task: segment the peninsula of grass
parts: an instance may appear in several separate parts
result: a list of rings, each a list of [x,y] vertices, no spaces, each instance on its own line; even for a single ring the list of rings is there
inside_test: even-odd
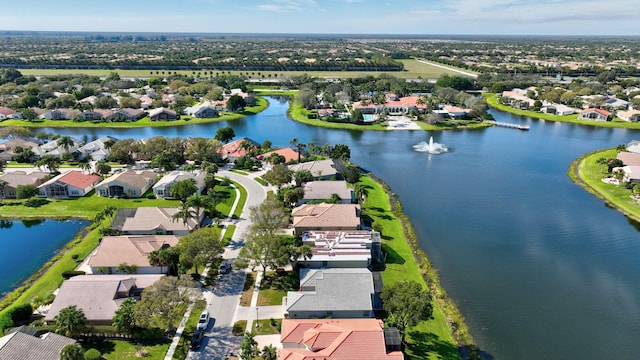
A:
[[[634,123],[623,120],[619,118],[615,118],[611,121],[603,122],[604,121],[582,120],[578,120],[578,114],[566,115],[547,114],[529,110],[520,110],[504,104],[500,104],[498,99],[495,93],[483,93],[482,95],[490,107],[495,108],[502,111],[537,119],[559,122],[571,123],[590,126],[600,127],[615,128],[640,129],[640,123]]]
[[[221,116],[214,118],[195,118],[183,115],[179,120],[165,121],[152,121],[148,116],[136,121],[126,122],[81,121],[67,120],[39,120],[35,121],[19,120],[7,120],[0,122],[0,126],[42,127],[57,128],[132,128],[155,127],[170,127],[188,125],[206,124],[211,123],[237,120],[249,115],[254,115],[262,111],[268,107],[268,100],[261,98],[256,98],[256,106],[246,107],[243,111],[231,113],[225,111]]]
[[[378,224],[382,229],[383,250],[386,255],[386,269],[381,273],[386,286],[404,280],[412,280],[420,283],[429,288],[433,297],[433,319],[421,322],[416,326],[407,330],[407,338],[406,359],[460,359],[459,347],[474,347],[472,339],[462,317],[454,303],[446,297],[446,293],[441,287],[437,273],[424,253],[420,248],[409,220],[402,212],[401,204],[395,199],[392,207],[388,193],[388,188],[375,181],[370,177],[362,177],[360,182],[367,190],[366,200],[362,206],[363,216],[374,224]]]
[[[603,165],[597,163],[598,159],[603,158],[607,159],[612,158],[616,158],[617,150],[613,148],[599,150],[586,154],[575,160],[570,166],[569,175],[574,182],[592,194],[603,200],[607,205],[616,209],[628,217],[636,221],[640,221],[640,203],[631,197],[631,191],[622,186],[606,183],[600,180],[606,175],[603,169]]]

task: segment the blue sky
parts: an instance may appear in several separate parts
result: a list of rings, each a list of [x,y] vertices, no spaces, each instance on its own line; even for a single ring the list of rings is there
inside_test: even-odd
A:
[[[640,8],[636,0],[378,0],[128,0],[97,1],[93,0],[21,0],[16,1],[2,0],[0,11],[0,30],[100,31],[149,32],[309,33],[408,34],[476,34],[539,35],[640,35],[640,27],[636,24],[640,16]]]

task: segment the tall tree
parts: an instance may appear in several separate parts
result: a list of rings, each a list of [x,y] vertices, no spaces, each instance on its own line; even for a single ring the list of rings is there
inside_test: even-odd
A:
[[[200,214],[196,214],[195,210],[185,201],[178,207],[178,211],[172,216],[174,222],[180,220],[181,220],[187,229],[191,230],[189,224],[189,220],[194,219],[198,219]],[[194,228],[198,226],[195,224]]]
[[[178,199],[184,202],[191,196],[197,192],[198,190],[195,179],[191,178],[187,178],[189,179],[182,180],[175,183],[170,189],[169,193],[172,198]]]
[[[87,320],[84,313],[81,309],[78,309],[76,305],[73,305],[62,309],[54,318],[56,325],[56,332],[64,335],[68,337],[76,337],[82,333],[86,326],[86,322]]]
[[[219,128],[216,132],[214,139],[215,139],[223,143],[227,143],[237,135],[235,133],[232,127],[224,127],[223,128]]]
[[[258,344],[254,337],[256,335],[252,332],[245,332],[243,341],[240,345],[240,360],[252,360],[257,357],[260,353],[258,349]]]
[[[220,237],[220,230],[215,227],[204,227],[196,230],[181,238],[177,247],[180,254],[180,263],[184,269],[189,269],[194,265],[196,274],[199,273],[198,267],[203,267],[212,262],[224,251],[224,245]]]
[[[64,148],[66,153],[68,153],[71,146],[72,147],[74,145],[74,141],[68,136],[61,136],[57,141],[58,146],[60,146]]]
[[[284,163],[275,165],[268,171],[263,175],[263,179],[273,185],[276,185],[280,189],[284,185],[291,182],[292,177],[293,173]]]
[[[388,314],[387,322],[391,325],[397,327],[402,337],[404,343],[407,328],[417,325],[421,321],[430,319],[432,314],[431,294],[428,289],[424,289],[420,283],[408,280],[404,280],[385,287],[381,294],[384,309]]]
[[[169,331],[174,330],[183,316],[191,297],[196,295],[197,291],[197,283],[187,278],[180,278],[171,276],[167,276],[162,278],[144,290],[141,295],[141,300],[136,302],[134,312],[136,324],[144,327],[153,326],[159,326]]]

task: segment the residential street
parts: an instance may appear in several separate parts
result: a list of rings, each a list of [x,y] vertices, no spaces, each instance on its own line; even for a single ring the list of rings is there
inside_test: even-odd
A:
[[[201,349],[197,352],[189,352],[188,359],[225,359],[230,353],[237,354],[243,337],[233,337],[232,328],[234,322],[241,319],[237,315],[239,308],[240,298],[246,276],[245,270],[233,270],[226,274],[220,275],[213,292],[208,291],[203,294],[208,302],[208,310],[212,319],[207,330]],[[224,258],[232,260],[236,258],[244,241],[244,235],[249,223],[249,208],[261,204],[266,197],[266,189],[251,178],[262,175],[262,171],[246,176],[226,170],[222,170],[217,173],[218,176],[227,177],[243,186],[247,192],[246,204],[239,219],[232,222],[237,227],[232,238],[232,243],[225,249]],[[252,312],[247,315],[246,311],[241,313],[252,317]],[[211,269],[212,272],[218,269]]]

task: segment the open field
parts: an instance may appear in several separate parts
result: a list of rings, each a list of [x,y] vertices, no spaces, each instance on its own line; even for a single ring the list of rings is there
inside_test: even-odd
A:
[[[366,76],[370,75],[377,76],[383,73],[389,74],[401,78],[417,78],[434,79],[444,74],[455,75],[459,75],[457,72],[443,69],[419,62],[413,59],[400,60],[404,65],[404,70],[399,72],[382,72],[372,71],[368,72],[350,71],[263,71],[259,72],[265,76],[264,80],[269,80],[269,74],[271,78],[278,77],[284,77],[297,76],[305,74],[312,76],[326,78],[352,78]],[[144,70],[98,69],[20,69],[19,71],[24,75],[29,75],[40,76],[62,74],[76,74],[80,73],[95,76],[106,77],[110,73],[116,71],[121,77],[132,78],[137,78],[160,77],[166,75],[175,73],[190,76],[194,76],[194,71],[183,70],[169,71]],[[256,71],[217,71],[213,69],[204,69],[202,71],[211,71],[228,74],[237,75],[244,75],[258,72]],[[252,78],[258,78],[255,74]],[[199,74],[196,70],[195,75]]]

